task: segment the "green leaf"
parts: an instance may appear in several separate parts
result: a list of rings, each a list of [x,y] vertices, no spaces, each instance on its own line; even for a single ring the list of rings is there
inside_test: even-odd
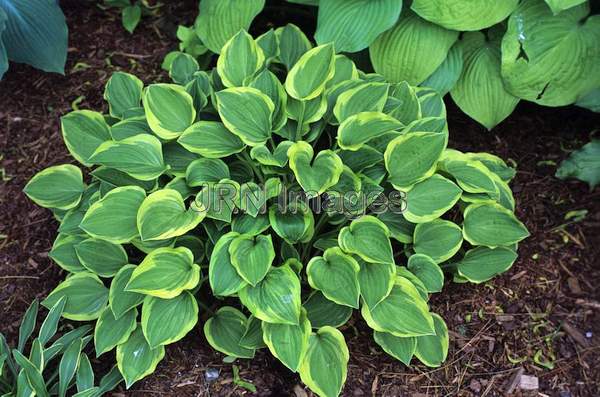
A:
[[[130,388],[134,383],[150,374],[154,372],[159,362],[164,358],[165,352],[164,345],[153,349],[150,347],[143,334],[141,327],[137,327],[126,342],[117,346],[116,355],[117,364],[120,372],[125,380],[127,388]]]
[[[123,119],[126,113],[132,110],[140,107],[143,86],[143,82],[138,78],[132,74],[121,72],[116,72],[112,74],[105,87],[104,95],[104,99],[108,102],[109,106],[110,115],[116,118]],[[111,135],[113,134],[111,127]]]
[[[431,367],[439,367],[446,359],[448,351],[449,343],[448,329],[443,319],[438,314],[432,314],[435,330],[435,335],[421,336],[417,337],[417,344],[415,352],[415,356],[425,365]]]
[[[338,96],[333,112],[336,117],[338,122],[342,123],[351,116],[364,112],[382,112],[388,98],[389,84],[373,82],[363,84],[345,91]],[[380,115],[378,117],[384,117]]]
[[[77,369],[76,376],[76,380],[77,390],[79,394],[94,387],[94,372],[88,357],[85,353],[81,353],[79,360],[79,365]]]
[[[102,277],[112,277],[124,266],[128,263],[128,257],[126,252],[122,246],[103,240],[91,238],[78,243],[74,248],[81,264],[88,270]]]
[[[28,340],[33,332],[35,328],[39,305],[37,300],[34,300],[30,305],[24,315],[20,325],[19,330],[18,350],[23,351]]]
[[[360,294],[365,304],[371,308],[373,308],[389,295],[394,285],[396,273],[396,266],[392,264],[378,263],[369,263],[361,260],[359,262],[360,266],[360,270],[358,274],[358,278],[360,285]]]
[[[356,260],[349,255],[343,253],[339,247],[334,247],[326,250],[322,256],[313,257],[309,262],[306,269],[309,284],[313,289],[321,291],[328,299],[336,303],[358,309],[358,305],[360,290],[358,275],[360,266]]]
[[[518,4],[519,0],[509,0],[498,2],[491,2],[487,0],[475,0],[467,3],[462,0],[415,0],[412,4],[411,8],[424,19],[449,29],[460,31],[469,31],[480,30],[491,26],[502,21],[509,16]]]
[[[35,365],[24,356],[20,351],[13,349],[12,354],[17,364],[23,368],[23,372],[28,384],[24,386],[28,389],[29,396],[33,392],[40,397],[47,397],[49,396],[43,376]],[[19,381],[21,378],[21,374],[19,374]]]
[[[437,263],[443,262],[449,259],[456,254],[462,245],[463,239],[462,231],[460,227],[452,222],[440,219],[436,219],[426,223],[421,223],[416,226],[414,233],[414,243],[413,248],[416,253],[427,255]]]
[[[461,196],[462,190],[455,184],[451,181],[438,174],[434,174],[429,178],[414,185],[412,189],[407,193],[406,200],[406,209],[403,213],[404,218],[410,222],[417,223],[422,223],[431,221],[441,216],[454,206]]]
[[[397,82],[406,81],[412,85],[418,85],[431,75],[444,61],[450,49],[458,37],[458,32],[446,29],[426,21],[411,13],[403,14],[394,27],[379,36],[370,47],[370,58],[376,72],[382,75],[390,82]]]
[[[400,361],[406,365],[409,366],[417,346],[417,337],[400,337],[384,332],[374,331],[373,337],[375,341],[386,353]]]
[[[377,215],[378,219],[382,221],[388,228],[390,232],[390,237],[402,243],[407,244],[412,243],[415,225],[404,218],[403,214],[389,210]]]
[[[124,119],[114,124],[110,127],[110,134],[114,140],[121,140],[133,136],[137,135],[141,133],[153,134],[146,120],[145,116],[138,116]]]
[[[191,162],[186,171],[186,181],[189,186],[193,187],[202,186],[207,184],[220,182],[221,180],[230,178],[230,173],[227,165],[223,160],[217,159],[201,158]]]
[[[186,91],[192,98],[197,115],[205,109],[209,102],[209,97],[213,92],[210,81],[210,76],[205,71],[197,71],[189,78],[191,79],[185,86]]]
[[[193,124],[179,137],[177,142],[189,151],[200,155],[206,158],[223,158],[242,151],[245,146],[242,140],[228,130],[223,123],[212,121],[200,121]]]
[[[281,83],[276,75],[267,69],[265,69],[256,75],[256,77],[249,82],[248,86],[257,89],[269,97],[272,101],[275,107],[273,112],[272,121],[274,131],[278,131],[284,126],[287,121],[286,108],[288,102],[288,98],[282,83]]]
[[[135,292],[166,299],[174,298],[185,290],[192,289],[198,284],[200,269],[198,265],[193,263],[193,255],[191,251],[183,246],[176,248],[158,248],[147,255],[141,263],[133,272],[125,290],[129,292]]]
[[[248,319],[246,329],[242,337],[239,342],[240,345],[246,348],[251,349],[258,349],[266,347],[266,345],[263,340],[263,333],[262,326],[263,322],[255,317],[251,315]]]
[[[108,306],[102,313],[98,319],[95,327],[94,336],[94,344],[97,357],[113,349],[118,345],[125,343],[137,326],[136,320],[138,312],[134,307],[117,318]]]
[[[486,193],[493,197],[498,197],[498,189],[494,181],[494,177],[490,170],[482,163],[476,160],[464,160],[459,157],[455,159],[454,155],[449,155],[440,165],[441,169],[452,176],[460,187],[466,192],[471,193]]]
[[[144,295],[133,292],[129,292],[124,289],[130,280],[132,274],[136,267],[135,265],[126,265],[120,269],[114,277],[111,283],[109,293],[109,305],[116,319],[120,318],[129,311],[143,302],[144,298]]]
[[[133,33],[135,29],[140,22],[142,13],[142,9],[139,5],[135,4],[136,5],[129,6],[122,9],[122,25],[129,33]]]
[[[450,91],[452,98],[461,110],[490,130],[510,115],[520,100],[506,90],[500,71],[501,57],[499,41],[487,41],[483,33],[479,32],[469,32],[464,35],[458,44],[464,55],[464,66],[463,71],[455,86]]]
[[[256,146],[251,149],[250,154],[251,158],[263,165],[279,167],[282,168],[287,164],[288,160],[287,152],[294,142],[290,141],[281,141],[272,153],[265,145]]]
[[[434,89],[443,96],[447,94],[455,85],[461,76],[464,66],[464,58],[462,46],[460,44],[460,40],[456,44],[451,47],[445,60],[421,85],[424,87],[428,87]]]
[[[256,236],[246,235],[241,235],[234,238],[228,249],[230,257],[231,263],[241,277],[252,286],[256,286],[265,276],[271,267],[272,262],[275,258],[275,253],[272,240],[271,235],[260,235]]]
[[[402,1],[394,0],[382,0],[378,1],[362,0],[320,0],[317,30],[315,34],[315,40],[320,44],[335,42],[336,52],[358,52],[368,47],[379,35],[393,26],[399,18],[402,7]]]
[[[373,139],[402,128],[404,125],[396,119],[381,112],[362,112],[353,115],[345,119],[341,124],[338,130],[337,142],[342,149],[355,151],[361,148],[364,144]]]
[[[175,247],[185,247],[192,251],[194,258],[194,263],[200,263],[204,259],[206,251],[204,241],[197,237],[189,234],[187,235],[179,236],[175,242]]]
[[[295,65],[302,55],[311,49],[312,45],[306,36],[299,27],[293,24],[286,24],[285,26],[277,28],[275,32],[279,42],[279,59],[286,67],[288,71]]]
[[[286,324],[295,325],[299,324],[301,304],[300,295],[300,282],[297,276],[289,266],[272,267],[263,280],[259,282],[256,286],[249,285],[240,290],[238,294],[241,301],[255,317],[269,323]]]
[[[86,233],[93,237],[109,241],[116,244],[127,243],[138,236],[136,215],[138,210],[146,196],[145,192],[142,188],[135,186],[125,186],[114,189],[109,192],[101,199],[90,206],[82,220],[80,226]]]
[[[300,376],[303,382],[313,391],[320,396],[327,397],[334,397],[339,395],[346,380],[349,355],[345,340],[341,332],[334,328],[326,326],[319,329],[317,332],[310,335],[309,344],[303,361],[299,369]]]
[[[414,254],[409,257],[407,268],[420,280],[421,280],[427,289],[428,292],[432,293],[439,292],[442,290],[444,282],[444,275],[441,269],[432,258],[424,254]]]
[[[101,378],[99,388],[99,392],[100,394],[108,392],[113,390],[123,379],[123,377],[120,372],[119,368],[115,365],[108,373]]]
[[[388,180],[397,190],[404,190],[411,187],[415,184],[428,178],[434,174],[436,164],[447,144],[447,135],[443,133],[429,132],[411,132],[393,139],[388,145],[384,154],[385,166],[389,174]]]
[[[272,28],[267,31],[256,38],[256,42],[262,50],[265,56],[267,64],[271,63],[271,61],[279,55],[279,45],[277,36],[273,28]]]
[[[568,158],[562,161],[556,172],[555,176],[560,179],[575,178],[588,183],[592,190],[600,181],[600,139],[594,139],[583,147],[571,153]]]
[[[396,336],[404,337],[411,336],[430,335],[434,333],[434,326],[432,317],[428,309],[426,301],[422,298],[415,286],[407,279],[403,277],[397,277],[394,285],[389,295],[379,303],[371,310],[368,305],[363,305],[361,313],[368,325],[376,331],[390,333]]]
[[[264,143],[271,137],[272,123],[272,117],[275,107],[271,99],[260,91],[254,88],[246,87],[236,87],[223,90],[216,93],[218,112],[226,128],[241,139],[244,143],[250,146],[256,146]]]
[[[175,237],[180,236],[193,229],[203,220],[206,214],[204,208],[196,205],[195,201],[187,210],[184,201],[179,192],[171,189],[164,189],[155,192],[146,197],[139,208],[137,215],[137,225],[142,241],[163,240]]]
[[[515,216],[511,211],[506,209],[498,204],[470,204],[464,212],[463,236],[466,240],[473,245],[483,245],[492,248],[498,246],[506,246],[514,244],[529,236],[528,229]]]
[[[219,53],[226,42],[242,29],[248,30],[252,21],[263,8],[265,4],[265,0],[203,0],[200,4],[200,12],[195,24],[196,32],[202,41],[212,52]]]
[[[338,238],[338,243],[342,250],[351,254],[356,254],[369,263],[381,263],[394,264],[394,259],[390,240],[389,239],[390,235],[389,230],[385,224],[373,216],[367,215],[352,221],[350,225],[341,229]]]
[[[313,48],[304,53],[297,61],[291,69],[286,77],[285,86],[286,90],[291,97],[300,100],[309,100],[318,97],[324,91],[327,81],[331,79],[334,75],[335,53],[333,45],[330,43]]]
[[[487,281],[495,276],[508,270],[513,264],[517,257],[517,253],[510,248],[506,247],[489,248],[487,247],[477,247],[466,252],[465,256],[455,265],[459,275],[471,282],[476,283],[481,283]]]
[[[156,137],[146,134],[140,134],[118,141],[107,141],[99,146],[90,158],[91,162],[113,168],[126,173],[135,178],[145,181],[149,181],[155,179],[162,174],[167,168],[163,160],[162,147],[160,142]]]
[[[210,257],[209,270],[209,281],[213,294],[217,296],[227,296],[235,294],[247,284],[240,276],[231,261],[229,251],[232,241],[238,237],[240,233],[234,232],[230,232],[225,234],[217,241]]]
[[[204,325],[204,334],[209,344],[215,349],[229,356],[240,358],[253,358],[256,350],[246,348],[240,345],[240,341],[246,331],[247,319],[243,313],[232,307],[226,306],[219,309]]]
[[[311,324],[312,328],[320,328],[324,326],[329,326],[337,328],[345,324],[351,317],[353,310],[351,307],[340,305],[328,299],[319,291],[314,291],[303,304],[303,308],[307,310],[307,317]]]
[[[143,97],[143,103],[146,117],[149,125],[152,130],[158,137],[168,140],[177,138],[195,121],[196,113],[193,103],[193,98],[186,91],[183,87],[172,84],[151,84],[145,90]]]
[[[313,147],[308,143],[303,141],[299,141],[290,146],[288,150],[289,165],[295,175],[298,182],[305,192],[310,196],[318,196],[337,183],[343,170],[343,163],[337,154],[330,150],[324,150],[319,152],[315,158]]]
[[[146,191],[150,191],[156,189],[156,180],[147,181],[143,181],[136,179],[121,171],[111,168],[101,166],[94,169],[91,173],[94,178],[98,180],[106,186],[109,186],[111,191],[115,187],[129,186],[131,185],[140,187]],[[90,203],[88,197],[88,203],[83,202],[85,209],[89,208]],[[82,200],[88,195],[89,196],[91,192],[85,191]],[[99,192],[98,197],[99,199],[101,194],[107,192]],[[96,191],[99,191],[98,187],[96,187]]]
[[[198,321],[198,305],[194,296],[189,291],[185,291],[178,296],[171,299],[164,299],[151,296],[147,296],[144,301],[142,308],[142,314],[141,323],[144,334],[151,347],[154,348],[160,345],[165,345],[173,343],[181,339],[191,331]]]
[[[49,310],[49,312],[42,324],[40,328],[39,335],[39,342],[42,347],[56,334],[59,321],[65,306],[66,302],[66,297],[65,297],[58,300]],[[36,304],[37,306],[37,301],[34,301]]]
[[[217,61],[217,71],[225,87],[243,87],[246,80],[252,78],[263,66],[266,59],[262,50],[251,36],[244,30],[240,30],[237,34],[232,37],[223,47],[220,55]]]
[[[277,358],[287,367],[294,372],[298,371],[309,345],[309,338],[311,334],[311,324],[306,315],[306,311],[302,310],[300,317],[300,321],[298,325],[262,323],[263,337],[265,343],[273,355]]]
[[[586,2],[586,0],[545,0],[545,1],[551,9],[554,14],[558,14],[564,10],[571,8],[582,3]]]
[[[88,110],[78,110],[61,117],[61,125],[62,135],[66,146],[72,156],[78,161],[84,165],[88,166],[93,163],[90,158],[97,148],[103,143],[111,140],[111,135],[108,126],[100,113]]]
[[[97,276],[91,273],[85,272],[80,272],[72,275],[55,288],[42,303],[47,309],[53,307],[61,298],[66,297],[67,301],[62,314],[64,318],[76,321],[88,321],[98,318],[106,306],[108,299],[108,290]]]
[[[600,76],[597,72],[597,65],[600,60],[600,49],[597,44],[600,39],[600,15],[589,16],[590,5],[586,2],[555,15],[543,0],[527,0],[521,2],[508,20],[508,27],[502,42],[502,75],[506,89],[515,96],[547,106],[561,106],[573,103],[582,95],[587,93],[600,85]]]
[[[27,184],[23,190],[28,197],[37,204],[46,208],[53,208],[67,210],[76,207],[80,202],[84,189],[84,185],[81,170],[77,167],[70,164],[63,164],[65,165],[51,166],[37,173]]]
[[[173,59],[169,71],[170,78],[177,84],[186,86],[186,91],[193,99],[193,95],[188,90],[187,84],[194,80],[194,74],[199,71],[199,65],[195,58],[192,55],[184,53],[178,53]]]

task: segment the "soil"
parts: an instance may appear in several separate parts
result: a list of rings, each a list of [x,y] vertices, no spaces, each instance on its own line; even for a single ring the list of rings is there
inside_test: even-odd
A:
[[[600,249],[600,189],[592,190],[580,181],[559,181],[553,176],[558,164],[600,127],[600,115],[576,108],[545,108],[522,102],[508,119],[490,133],[463,114],[448,100],[451,146],[464,151],[488,151],[516,164],[519,170],[512,184],[517,203],[517,212],[532,234],[520,245],[518,262],[505,274],[481,285],[447,283],[442,293],[432,296],[431,307],[446,319],[450,332],[450,351],[446,364],[433,370],[416,363],[409,368],[387,356],[374,343],[368,328],[357,315],[342,329],[351,353],[344,396],[504,396],[517,372],[539,378],[539,395],[560,396],[600,396]],[[60,134],[59,117],[76,107],[107,110],[102,98],[104,84],[112,72],[120,69],[137,75],[147,83],[169,80],[159,66],[165,54],[177,46],[173,33],[178,23],[191,24],[196,14],[197,1],[173,2],[164,6],[162,17],[145,19],[132,36],[123,30],[117,11],[103,11],[92,4],[72,0],[63,3],[71,34],[66,76],[44,73],[23,65],[12,64],[0,86],[0,304],[1,330],[12,345],[16,341],[20,319],[33,298],[43,299],[64,277],[63,272],[46,257],[56,235],[57,223],[48,211],[37,207],[22,194],[23,185],[37,172],[50,165],[71,162]],[[222,355],[211,350],[198,327],[181,342],[168,347],[166,356],[154,374],[127,391],[120,387],[113,395],[224,396],[253,394],[233,382],[232,364],[224,363]],[[311,395],[298,378],[263,350],[252,360],[237,360],[241,378],[254,384],[260,396]],[[113,364],[114,356],[106,355],[93,363],[99,370]],[[565,218],[569,211],[588,210],[586,218],[578,221]],[[276,6],[271,17],[262,21],[261,26],[269,26],[269,20],[284,20]],[[210,383],[205,379],[208,368],[220,371],[219,377]],[[314,28],[314,22],[297,15],[296,22]]]

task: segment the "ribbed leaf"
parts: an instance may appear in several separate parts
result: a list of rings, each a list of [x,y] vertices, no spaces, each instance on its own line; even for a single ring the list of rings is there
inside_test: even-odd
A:
[[[122,119],[130,111],[140,107],[143,86],[143,82],[134,75],[122,72],[114,72],[105,86],[104,98],[109,104],[110,114],[114,117]]]
[[[171,299],[164,299],[151,296],[147,296],[144,301],[142,308],[142,313],[141,324],[144,335],[152,348],[173,343],[183,338],[188,332],[192,330],[198,321],[198,305],[194,296],[189,291],[185,291],[178,296]]]
[[[473,245],[483,245],[492,248],[499,246],[505,246],[514,244],[529,236],[528,230],[516,217],[512,212],[497,204],[472,204],[465,209],[464,214],[463,234],[465,239]]]
[[[245,146],[238,136],[233,134],[225,127],[223,123],[212,121],[200,121],[193,124],[188,128],[184,132],[178,139],[178,143],[185,147],[188,151],[199,154],[204,157],[209,158],[219,158],[226,157],[243,150]]]
[[[207,340],[213,348],[229,356],[241,358],[254,358],[254,349],[249,349],[240,345],[240,341],[245,333],[248,320],[243,313],[232,307],[226,306],[219,309],[204,325],[204,333]]]
[[[343,253],[339,247],[335,247],[326,250],[322,256],[313,257],[309,262],[306,269],[309,283],[312,288],[320,291],[329,299],[336,303],[358,309],[358,303],[360,291],[358,276],[360,266],[352,256]]]
[[[49,167],[36,174],[27,184],[23,190],[26,195],[37,204],[46,208],[53,208],[67,210],[77,206],[81,199],[84,189],[83,179],[81,171],[78,167],[68,164]]]
[[[277,358],[287,367],[294,372],[297,372],[307,350],[311,333],[311,324],[306,315],[306,311],[302,310],[299,325],[262,323],[263,340],[273,355]]]
[[[154,349],[150,347],[143,334],[141,327],[137,327],[126,342],[117,346],[116,357],[118,367],[126,383],[126,387],[128,388],[139,380],[154,372],[158,364],[164,357],[165,353],[164,346],[160,346]]]
[[[100,113],[88,110],[78,110],[61,117],[61,125],[62,135],[66,146],[72,156],[78,161],[84,165],[88,166],[93,163],[90,158],[98,147],[103,143],[111,140],[111,136],[109,127],[103,117]]]
[[[54,306],[61,298],[66,297],[67,301],[62,314],[64,318],[77,321],[88,321],[98,318],[106,306],[108,299],[108,290],[97,276],[91,273],[85,272],[81,272],[71,276],[57,286],[42,303],[45,307],[50,308]]]
[[[371,263],[381,263],[394,264],[393,252],[389,238],[389,230],[385,224],[373,216],[367,215],[352,221],[350,225],[343,228],[340,232],[338,238],[338,243],[342,250],[349,253],[358,255],[364,260]]]
[[[264,64],[265,58],[263,51],[251,36],[245,30],[241,30],[228,41],[223,47],[220,55],[217,61],[217,71],[225,87],[243,87],[246,80],[251,78],[261,69]]]
[[[152,84],[145,89],[143,99],[143,103],[146,117],[149,125],[153,132],[160,138],[170,140],[178,137],[195,121],[196,113],[193,103],[193,98],[186,91],[183,87],[172,84]]]
[[[139,312],[134,308],[128,311],[117,319],[111,310],[108,306],[102,313],[98,319],[95,327],[94,336],[94,344],[97,357],[115,348],[116,346],[126,342],[129,338],[131,334],[137,327],[136,319]]]
[[[497,275],[502,273],[508,270],[516,260],[517,256],[515,251],[507,247],[498,247],[493,249],[486,247],[477,247],[468,251],[462,259],[457,263],[456,267],[460,275],[469,281],[475,283],[481,283],[486,281]]]
[[[432,293],[442,291],[444,280],[444,275],[441,269],[432,258],[424,254],[414,254],[409,257],[408,265],[407,266],[411,273],[421,280],[427,289],[427,291]]]

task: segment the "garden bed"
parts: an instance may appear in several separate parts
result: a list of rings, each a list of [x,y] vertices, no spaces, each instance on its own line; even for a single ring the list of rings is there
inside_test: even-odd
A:
[[[432,370],[416,363],[410,369],[384,354],[372,339],[368,328],[357,315],[342,329],[352,355],[344,395],[500,395],[507,391],[515,374],[523,367],[524,374],[539,378],[539,391],[548,395],[594,396],[600,392],[600,309],[592,306],[600,297],[600,190],[591,191],[583,182],[557,180],[553,175],[557,164],[573,149],[588,141],[590,133],[600,128],[600,115],[573,107],[553,109],[522,103],[510,117],[490,134],[447,101],[451,146],[464,151],[488,151],[517,164],[518,171],[512,185],[517,203],[517,214],[532,234],[519,246],[519,259],[511,270],[483,285],[446,283],[444,293],[432,296],[432,310],[444,316],[450,331],[450,350],[447,362],[440,368]],[[60,134],[59,117],[76,107],[107,110],[102,98],[104,84],[114,70],[122,70],[137,75],[146,83],[169,80],[160,67],[164,55],[176,46],[172,33],[178,23],[191,23],[195,15],[195,1],[166,6],[162,18],[143,22],[132,36],[123,31],[117,14],[73,1],[63,5],[70,31],[67,76],[47,74],[22,65],[13,65],[0,85],[0,225],[0,327],[11,343],[17,339],[19,321],[33,298],[43,299],[65,276],[46,256],[56,235],[57,224],[50,212],[34,205],[22,192],[23,185],[37,172],[46,167],[71,161]],[[181,342],[168,347],[166,356],[153,375],[118,395],[232,395],[250,393],[234,384],[230,364],[222,363],[223,355],[210,348],[198,326]],[[299,379],[269,354],[259,351],[253,360],[237,360],[241,377],[257,386],[257,395],[305,395]],[[111,353],[92,363],[98,368],[107,368],[115,362]],[[588,213],[582,220],[564,219],[568,213],[587,209]],[[206,381],[206,369],[220,370],[220,376],[210,383]],[[259,21],[254,29],[268,25],[268,21]],[[304,23],[298,16],[294,22]]]

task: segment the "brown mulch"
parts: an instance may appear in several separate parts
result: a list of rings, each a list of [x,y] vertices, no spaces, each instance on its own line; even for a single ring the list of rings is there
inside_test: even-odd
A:
[[[487,396],[504,395],[516,371],[539,378],[541,393],[552,396],[600,396],[600,309],[592,307],[600,298],[600,188],[591,192],[585,184],[575,181],[562,182],[553,177],[556,166],[573,149],[588,141],[591,133],[600,127],[600,115],[572,107],[554,109],[521,103],[513,115],[490,134],[449,103],[450,146],[465,151],[489,151],[518,164],[518,173],[512,185],[519,215],[532,234],[519,248],[520,259],[509,272],[482,285],[448,283],[443,292],[432,297],[432,309],[445,317],[451,333],[450,353],[444,366],[434,370],[415,363],[410,369],[384,354],[372,340],[370,331],[357,315],[342,329],[352,353],[344,396]],[[33,205],[21,192],[30,176],[49,165],[71,162],[60,134],[59,117],[76,107],[98,110],[107,108],[102,99],[103,85],[112,72],[120,69],[135,74],[146,83],[168,80],[160,66],[163,56],[177,46],[172,34],[178,23],[191,24],[196,13],[196,1],[168,3],[161,18],[145,20],[132,36],[123,30],[117,13],[103,11],[92,5],[73,1],[63,2],[70,29],[70,45],[66,76],[43,73],[26,66],[13,64],[0,85],[0,313],[0,330],[15,343],[21,316],[34,298],[43,299],[65,276],[46,256],[56,235],[57,224],[49,212]],[[183,341],[167,348],[167,354],[154,375],[136,384],[131,391],[120,390],[117,395],[219,396],[252,394],[233,383],[231,364],[222,363],[223,356],[211,350],[198,327]],[[298,378],[262,350],[254,360],[236,361],[242,378],[253,383],[261,396],[307,395]],[[579,223],[565,220],[567,212],[586,209],[589,213]],[[218,369],[221,375],[211,384],[205,380],[206,369]],[[110,366],[114,357],[107,355],[93,364],[99,368]]]

